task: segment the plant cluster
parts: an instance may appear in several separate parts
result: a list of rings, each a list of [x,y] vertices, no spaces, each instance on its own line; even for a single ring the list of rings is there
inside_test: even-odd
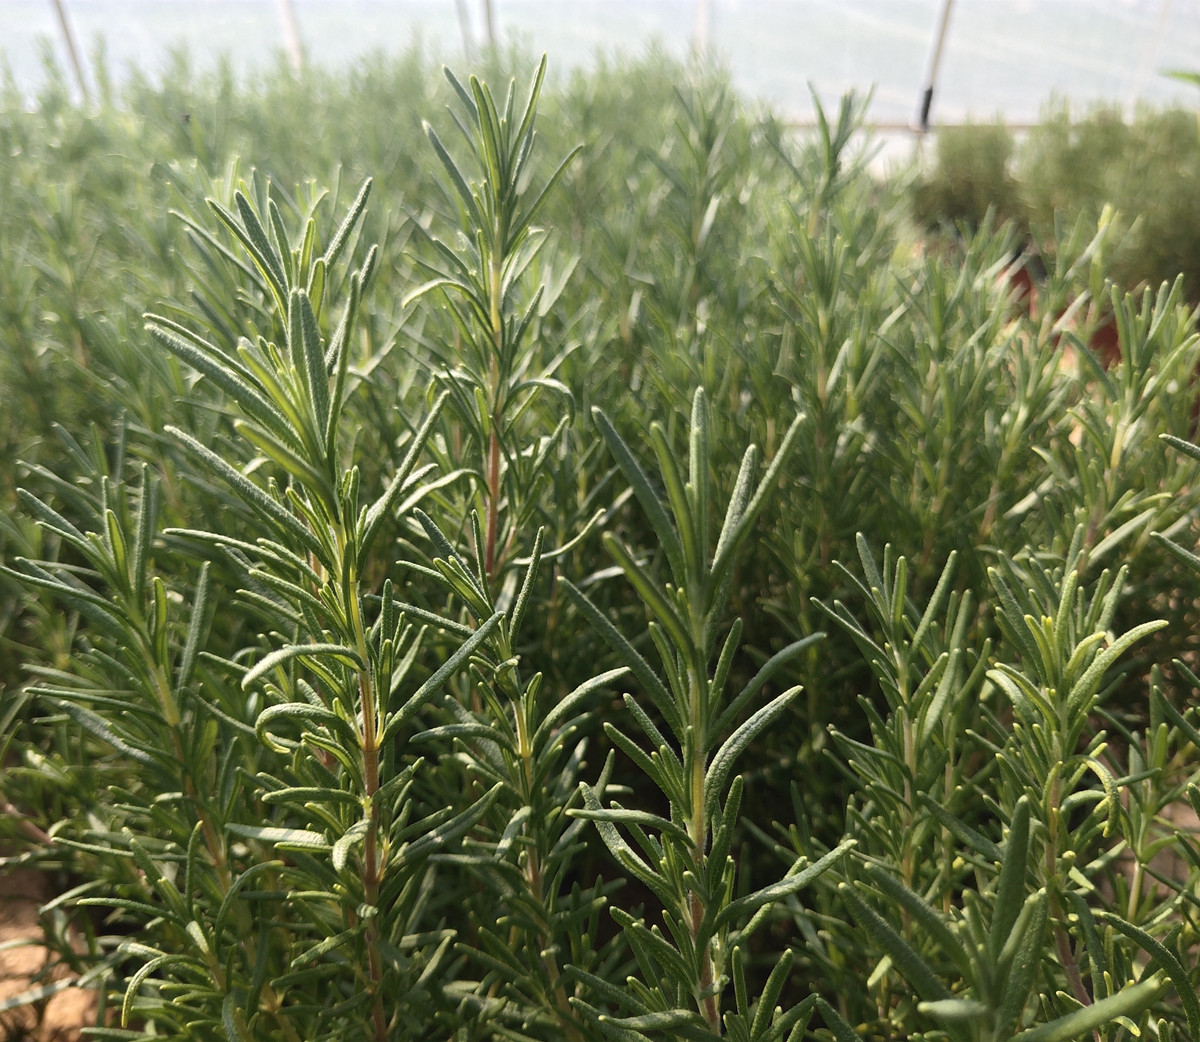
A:
[[[103,996],[94,1038],[292,1039],[1025,1039],[1200,1037],[1197,887],[1200,846],[1179,815],[1200,808],[1196,691],[1197,485],[1193,379],[1200,345],[1179,281],[1133,296],[1111,282],[1114,223],[1059,221],[1037,312],[1023,308],[1007,281],[1016,231],[985,223],[944,251],[920,243],[900,187],[873,182],[853,143],[862,105],[849,97],[799,144],[770,116],[749,112],[721,79],[649,60],[546,87],[544,61],[527,90],[447,77],[439,93],[418,56],[341,78],[278,73],[243,93],[228,80],[134,86],[87,116],[50,85],[34,113],[3,109],[0,295],[13,350],[2,360],[16,468],[4,473],[1,837],[11,858],[54,866],[68,881],[43,918],[62,959]],[[1123,353],[1107,370],[1087,346],[1101,310],[1112,315]],[[165,146],[148,181],[135,176],[138,135]]]
[[[1117,108],[1100,105],[1079,116],[1064,101],[1050,105],[1033,128],[1019,136],[1001,123],[975,124],[939,129],[934,159],[914,184],[913,206],[919,219],[931,229],[962,224],[977,228],[989,214],[1013,222],[1020,230],[1022,245],[1032,252],[1052,252],[1055,221],[1099,220],[1110,207],[1129,225],[1127,236],[1110,259],[1106,274],[1125,290],[1151,288],[1183,275],[1185,296],[1192,304],[1200,300],[1200,254],[1195,247],[1200,233],[1191,174],[1200,158],[1200,125],[1195,112],[1182,109],[1140,109],[1129,119]]]

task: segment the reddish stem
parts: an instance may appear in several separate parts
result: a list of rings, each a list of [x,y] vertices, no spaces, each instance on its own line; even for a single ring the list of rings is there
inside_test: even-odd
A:
[[[488,469],[488,494],[485,545],[484,570],[489,579],[493,579],[496,569],[496,549],[500,492],[500,443],[493,421],[493,428],[490,435]]]

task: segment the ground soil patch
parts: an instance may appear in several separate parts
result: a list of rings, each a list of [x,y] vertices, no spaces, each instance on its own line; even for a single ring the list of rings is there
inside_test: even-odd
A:
[[[57,965],[53,953],[41,943],[43,936],[38,914],[39,907],[51,896],[51,885],[42,873],[27,868],[0,874],[0,1007],[8,1000],[37,988],[65,979],[64,969]],[[71,986],[35,1002],[0,1011],[0,1040],[38,1042],[75,1042],[81,1038],[80,1029],[94,1018],[96,1005],[94,993]]]

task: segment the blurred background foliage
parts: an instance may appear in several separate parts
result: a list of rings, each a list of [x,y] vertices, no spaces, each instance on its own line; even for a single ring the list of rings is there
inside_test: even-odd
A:
[[[987,216],[1012,222],[1024,240],[1043,250],[1054,247],[1048,235],[1056,221],[1099,220],[1107,206],[1119,212],[1131,226],[1123,244],[1110,255],[1106,273],[1123,289],[1154,288],[1183,274],[1186,300],[1200,302],[1200,206],[1193,177],[1200,159],[1200,123],[1194,110],[1141,108],[1129,118],[1116,106],[1098,106],[1080,113],[1061,100],[1045,109],[1039,122],[1028,131],[1014,132],[999,122],[946,127],[937,132],[931,157],[914,184],[914,209],[918,220],[929,229],[957,223],[976,228]]]

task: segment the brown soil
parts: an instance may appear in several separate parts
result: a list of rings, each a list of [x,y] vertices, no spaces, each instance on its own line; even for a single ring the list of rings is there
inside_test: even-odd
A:
[[[67,978],[62,968],[54,965],[54,954],[41,944],[43,936],[38,917],[38,908],[50,897],[48,881],[40,872],[24,869],[0,875],[0,1004],[29,990]],[[81,1027],[93,1021],[96,1007],[95,994],[70,986],[40,1001],[0,1012],[0,1042],[79,1042]]]

